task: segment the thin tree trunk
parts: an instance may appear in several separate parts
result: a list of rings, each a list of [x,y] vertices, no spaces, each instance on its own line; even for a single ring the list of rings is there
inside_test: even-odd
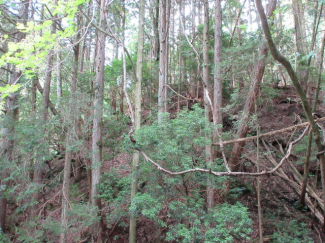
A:
[[[261,188],[260,177],[258,177],[256,178],[257,188],[257,194],[258,212],[259,231],[259,242],[262,243],[263,243],[263,230],[262,215],[261,198],[260,194]],[[258,123],[257,126],[257,152],[256,157],[257,169],[257,173],[261,172],[260,171],[259,156],[259,151],[260,147],[259,140],[260,129]],[[255,113],[257,112],[256,105],[255,106]]]
[[[158,100],[158,113],[160,113],[158,116],[158,121],[161,121],[161,113],[168,112],[167,111],[167,82],[168,76],[167,78],[168,64],[168,37],[169,29],[170,7],[170,0],[161,0],[159,3],[159,17],[160,21],[159,34],[160,47],[159,64],[159,77]]]
[[[91,166],[92,164],[91,175],[91,204],[98,208],[100,215],[101,205],[101,201],[98,195],[98,185],[100,181],[102,164],[102,128],[103,106],[104,82],[105,53],[105,47],[106,35],[100,31],[98,31],[97,50],[96,55],[95,70],[96,74],[94,84],[93,116],[92,148],[92,159]],[[102,242],[102,221],[100,220],[99,222],[95,222],[92,227],[92,242]],[[105,29],[106,27],[105,15],[106,13],[107,4],[106,0],[101,0],[100,7],[100,26]]]
[[[80,26],[81,20],[79,15],[77,22],[78,27],[76,40],[78,43],[74,48],[74,60],[73,67],[72,80],[70,88],[69,108],[70,122],[67,126],[66,149],[65,156],[64,173],[62,193],[61,218],[61,228],[62,232],[60,235],[60,243],[66,243],[66,235],[68,227],[67,210],[68,212],[70,202],[69,201],[70,182],[71,166],[71,161],[73,153],[71,149],[74,140],[73,137],[74,124],[79,120],[75,111],[76,110],[75,106],[76,102],[76,92],[78,76],[79,49],[80,45],[79,46],[80,36]],[[80,171],[79,165],[76,165],[76,171]]]
[[[121,78],[120,91],[120,96],[119,111],[121,115],[124,113],[124,84],[126,81],[124,76],[123,74]],[[122,3],[123,8],[122,21],[122,46],[124,46],[125,40],[125,20],[126,16],[125,0],[123,0]]]
[[[153,60],[158,61],[159,57],[160,50],[159,33],[158,24],[159,26],[159,12],[160,0],[154,0],[152,6],[150,6],[149,12],[151,21],[153,26],[154,38],[154,46],[152,54],[153,54]]]
[[[136,72],[137,80],[135,90],[135,134],[140,129],[141,121],[141,101],[142,97],[141,93],[142,71],[143,54],[144,38],[144,28],[145,6],[145,0],[139,0],[139,21],[138,44],[138,50],[137,59]],[[138,179],[139,157],[139,151],[135,151],[133,154],[133,177],[131,191],[131,203],[137,192],[138,186]],[[130,217],[130,221],[129,242],[132,243],[136,243],[136,215],[132,213]]]
[[[210,115],[211,110],[209,92],[209,77],[210,73],[209,62],[209,24],[209,5],[208,0],[203,0],[204,15],[203,38],[203,77],[204,93],[204,97],[205,115],[207,123],[210,123],[211,118]],[[214,206],[214,191],[212,183],[211,178],[208,177],[207,182],[207,208],[209,209]],[[212,148],[211,144],[205,145],[205,154],[206,158],[207,168],[211,168],[213,160]],[[206,138],[207,140],[211,140],[211,135],[210,137],[207,133]]]
[[[219,133],[222,132],[222,128],[218,128],[218,125],[222,124],[222,110],[221,112],[222,104],[222,82],[221,75],[222,67],[221,69],[222,55],[222,41],[221,37],[222,31],[222,15],[221,0],[215,0],[215,33],[214,56],[214,92],[213,107],[212,114],[214,127],[213,138],[213,142],[215,142]],[[207,209],[214,207],[215,202],[214,201],[214,189],[212,185],[213,180],[209,175],[207,178]],[[207,164],[208,168],[211,168],[214,158],[212,150],[211,153],[211,157]],[[206,62],[207,64],[209,60],[207,58]],[[207,3],[203,6],[207,7]],[[207,148],[208,153],[211,152]],[[209,13],[205,13],[205,16]]]
[[[57,95],[58,103],[62,97],[62,81],[61,72],[62,68],[61,61],[61,53],[62,52],[58,51],[57,56]]]
[[[305,199],[307,183],[308,180],[309,166],[310,155],[312,142],[312,134],[310,130],[309,135],[309,137],[307,146],[306,159],[304,165],[304,172],[302,182],[302,186],[300,198],[300,202],[303,206],[305,203]],[[320,56],[317,79],[317,83],[316,92],[313,105],[312,111],[315,112],[316,110],[320,88],[321,79],[323,66],[324,53],[325,41],[325,33],[324,33],[322,38],[322,42],[320,52]]]
[[[306,38],[305,23],[304,12],[304,8],[301,0],[292,0],[293,16],[295,27],[295,31],[296,61],[296,72],[300,81],[301,81],[304,89],[307,90],[307,82],[308,84],[307,75],[307,62],[302,60],[302,56],[303,58],[307,53]]]
[[[215,6],[216,4],[215,11],[215,34],[214,57],[214,100],[213,107],[214,105],[213,117],[215,128],[216,129],[216,125],[221,124],[222,124],[223,120],[222,115],[222,99],[223,95],[222,90],[222,81],[221,77],[222,67],[221,68],[222,62],[222,15],[221,0],[215,0]],[[221,133],[222,129],[220,129]]]
[[[48,150],[45,143],[45,137],[47,132],[45,127],[48,117],[48,110],[50,102],[50,92],[53,66],[54,50],[50,50],[47,57],[47,61],[44,81],[43,96],[42,102],[41,121],[41,125],[44,126],[43,131],[44,137],[40,140],[40,144],[44,144],[38,153],[36,160],[34,171],[34,175],[33,177],[35,185],[38,191],[34,194],[33,198],[36,203],[32,207],[32,217],[37,217],[38,208],[41,196],[40,189],[42,186],[42,173],[44,169],[44,159],[48,154]],[[54,34],[56,30],[55,20],[52,25],[51,30],[52,34]],[[57,5],[57,0],[56,0],[54,5]]]

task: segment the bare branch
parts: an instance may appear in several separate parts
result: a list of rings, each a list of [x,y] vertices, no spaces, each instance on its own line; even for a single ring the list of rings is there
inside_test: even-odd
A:
[[[259,135],[259,138],[270,136],[281,133],[287,132],[293,130],[297,128],[301,128],[305,127],[309,125],[309,122],[305,122],[303,123],[285,128],[278,130],[269,132],[262,134]],[[250,137],[242,138],[231,140],[225,141],[221,144],[223,145],[235,143],[244,141],[248,141],[252,140],[257,139],[257,136],[252,136]],[[325,117],[315,120],[315,122],[325,121]],[[218,143],[214,143],[211,145],[216,146],[220,146],[220,142]]]
[[[187,100],[191,100],[194,101],[194,99],[191,99],[184,96],[180,94],[173,89],[167,84],[165,85],[178,96],[179,96]]]
[[[272,170],[264,171],[256,173],[244,172],[232,172],[228,170],[226,171],[228,172],[218,172],[207,169],[197,168],[190,169],[178,172],[173,172],[164,168],[145,154],[142,150],[137,150],[144,156],[145,160],[151,163],[157,167],[157,169],[162,171],[170,175],[180,175],[193,172],[199,172],[212,174],[216,176],[257,176],[268,175],[272,174],[278,170],[281,167],[291,154],[292,146],[300,141],[306,134],[309,129],[309,125],[308,125],[300,136],[295,140],[290,143],[286,154],[280,161]]]

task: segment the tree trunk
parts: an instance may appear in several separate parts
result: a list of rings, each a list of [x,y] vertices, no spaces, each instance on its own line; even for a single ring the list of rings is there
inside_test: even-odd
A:
[[[204,15],[203,40],[203,78],[204,94],[204,98],[205,116],[208,124],[211,119],[210,115],[211,111],[209,92],[210,88],[209,79],[210,72],[209,63],[209,7],[208,0],[203,0]],[[207,184],[207,209],[214,207],[214,191],[211,180],[208,175]],[[205,154],[206,158],[207,168],[211,168],[213,160],[212,149],[211,144],[205,146]],[[207,133],[206,138],[207,140],[211,140],[211,135],[210,137]]]
[[[263,43],[259,49],[259,53],[260,59],[255,63],[254,72],[254,79],[248,93],[245,104],[241,119],[240,120],[236,136],[238,138],[242,138],[246,137],[248,130],[248,126],[250,117],[254,111],[255,104],[260,92],[260,85],[262,81],[263,75],[264,77],[265,64],[268,52],[268,47],[267,43]],[[239,165],[240,160],[240,156],[242,152],[246,142],[237,142],[233,147],[230,157],[229,164],[233,172],[234,171],[239,171],[240,163]],[[272,1],[269,5],[268,11],[267,13],[268,17],[271,17],[276,7],[276,0],[272,0]]]
[[[215,0],[215,6],[216,4],[215,12],[216,10],[215,17],[215,34],[214,57],[214,100],[213,107],[214,105],[213,118],[215,127],[218,124],[222,124],[223,119],[222,118],[222,110],[221,112],[222,104],[222,95],[223,97],[222,89],[222,81],[221,76],[222,66],[221,68],[222,60],[222,15],[221,0]],[[219,130],[222,131],[222,129]]]
[[[136,71],[137,80],[135,90],[135,134],[140,129],[141,121],[141,100],[142,98],[141,93],[142,71],[143,54],[144,38],[144,28],[145,6],[145,0],[139,0],[139,22],[138,45],[138,49]],[[139,152],[135,151],[133,154],[133,176],[131,192],[131,202],[136,194],[138,186],[138,179],[139,157]],[[136,243],[136,215],[132,213],[130,217],[130,222],[129,243]]]
[[[159,4],[159,17],[160,21],[159,34],[160,47],[159,64],[159,77],[158,100],[158,114],[158,120],[161,121],[161,113],[167,112],[167,83],[168,75],[167,77],[168,67],[168,38],[169,28],[170,6],[170,0],[161,0]]]
[[[119,112],[121,116],[124,112],[124,84],[126,80],[124,80],[124,76],[123,74],[121,78],[120,89],[120,95]],[[123,14],[122,15],[122,46],[124,46],[125,40],[125,20],[126,16],[125,0],[123,0],[122,3]]]
[[[62,68],[61,61],[61,53],[62,52],[58,51],[57,56],[57,97],[58,103],[62,97],[62,83],[61,72]]]
[[[44,169],[44,159],[48,154],[48,148],[46,147],[45,138],[47,132],[45,126],[46,126],[46,122],[48,118],[48,110],[50,102],[50,93],[52,74],[53,64],[54,50],[50,50],[47,57],[46,72],[45,70],[44,85],[42,103],[41,120],[41,124],[43,127],[43,135],[44,137],[40,140],[40,144],[45,145],[40,148],[38,152],[35,165],[33,179],[38,192],[36,192],[34,196],[33,194],[33,198],[36,203],[32,207],[32,217],[36,217],[38,210],[38,204],[40,201],[41,196],[40,189],[42,186],[42,173]],[[51,29],[51,33],[54,34],[56,30],[56,25],[54,20]],[[57,5],[57,0],[56,0],[55,5]]]
[[[154,35],[154,46],[152,56],[153,54],[153,60],[154,60],[158,61],[160,53],[160,48],[159,35],[159,31],[158,27],[159,23],[159,12],[160,0],[154,0],[152,6],[150,6],[149,12],[151,21],[152,23]]]
[[[105,47],[106,35],[102,32],[98,30],[97,49],[96,55],[95,70],[96,74],[94,82],[93,118],[92,146],[91,177],[91,205],[96,206],[100,215],[101,205],[101,201],[98,197],[98,185],[100,181],[102,164],[102,128],[103,106],[104,82],[105,53]],[[99,222],[95,222],[92,227],[92,242],[102,242],[102,225],[101,220]],[[100,9],[100,25],[104,30],[106,27],[106,23],[105,18],[106,14],[107,4],[106,0],[101,0]]]
[[[70,86],[70,90],[69,107],[70,122],[67,126],[66,149],[65,156],[64,173],[62,193],[61,218],[61,228],[62,232],[60,235],[60,243],[66,243],[66,233],[68,229],[68,225],[67,212],[69,208],[69,199],[70,183],[71,165],[71,161],[73,153],[71,149],[74,140],[73,137],[74,125],[79,120],[75,111],[76,109],[75,105],[77,101],[76,96],[76,92],[78,76],[79,49],[80,45],[79,46],[80,40],[80,26],[81,20],[80,15],[77,20],[78,29],[76,39],[77,44],[74,47],[74,59],[72,77],[72,81]],[[80,171],[80,165],[76,165],[76,171]]]
[[[293,16],[295,27],[295,35],[296,57],[296,71],[298,75],[298,78],[303,86],[304,89],[307,90],[307,86],[308,80],[306,80],[308,75],[307,72],[307,62],[302,59],[307,53],[306,38],[305,23],[304,12],[304,8],[301,0],[292,0]]]

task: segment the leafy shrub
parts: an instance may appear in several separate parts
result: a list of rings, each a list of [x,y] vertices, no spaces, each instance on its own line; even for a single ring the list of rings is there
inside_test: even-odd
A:
[[[239,203],[234,204],[236,205],[222,204],[218,205],[212,209],[206,214],[197,203],[195,207],[187,207],[191,204],[185,204],[177,201],[170,204],[171,211],[177,212],[182,218],[180,223],[169,226],[169,230],[167,233],[166,241],[175,241],[184,243],[197,242],[205,242],[209,243],[216,242],[234,242],[234,240],[250,240],[249,236],[252,232],[252,221],[249,217],[249,214],[246,207]]]
[[[99,196],[104,204],[108,204],[108,211],[106,219],[107,219],[108,227],[112,225],[117,221],[123,216],[128,216],[126,211],[127,205],[130,200],[130,194],[131,182],[130,177],[124,177],[118,173],[118,170],[112,167],[110,171],[102,175],[101,181],[99,185]]]
[[[312,243],[314,242],[312,238],[311,232],[308,228],[306,224],[298,222],[297,220],[293,220],[289,222],[289,223],[285,221],[281,221],[279,222],[275,225],[277,229],[272,235],[272,243]]]

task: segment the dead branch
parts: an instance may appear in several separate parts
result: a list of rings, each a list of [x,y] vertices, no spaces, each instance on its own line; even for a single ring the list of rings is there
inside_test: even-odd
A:
[[[265,133],[258,136],[253,136],[244,138],[240,138],[231,140],[225,141],[222,142],[222,145],[225,145],[240,142],[253,140],[259,138],[261,138],[274,135],[280,133],[288,132],[297,128],[302,128],[309,125],[309,122],[305,122],[303,123],[285,128],[278,130]],[[315,120],[315,122],[325,121],[325,117]],[[213,143],[212,146],[221,146],[220,142],[216,142],[218,143]]]
[[[194,99],[191,99],[184,96],[180,94],[173,89],[167,84],[166,85],[167,87],[178,96],[179,96],[185,99],[186,100],[190,100],[194,101]]]
[[[324,218],[322,212],[321,212],[316,208],[315,208],[313,203],[310,197],[314,198],[319,206],[322,210],[324,209],[324,205],[321,198],[319,197],[311,187],[312,186],[307,186],[306,204],[310,210],[314,213],[316,217],[320,222],[324,222]],[[279,170],[275,172],[275,174],[284,180],[289,183],[289,184],[295,191],[299,196],[301,192],[301,181],[299,180],[296,182],[288,178],[288,177],[285,172],[281,169],[279,169]],[[274,165],[278,164],[272,155],[270,150],[263,139],[262,140],[264,146],[268,152],[266,156],[267,159]],[[297,179],[296,175],[295,178]]]
[[[164,168],[145,154],[144,152],[138,149],[139,152],[144,156],[145,160],[151,163],[157,167],[157,169],[171,175],[180,175],[193,172],[199,172],[212,174],[216,176],[260,176],[270,174],[272,174],[278,170],[284,163],[286,159],[290,156],[292,148],[292,146],[300,141],[306,134],[309,129],[309,126],[307,126],[302,134],[295,140],[290,143],[286,154],[281,160],[272,170],[264,171],[256,173],[246,172],[232,172],[228,169],[227,172],[218,172],[206,169],[199,168],[195,168],[182,171],[178,172],[173,172]]]

